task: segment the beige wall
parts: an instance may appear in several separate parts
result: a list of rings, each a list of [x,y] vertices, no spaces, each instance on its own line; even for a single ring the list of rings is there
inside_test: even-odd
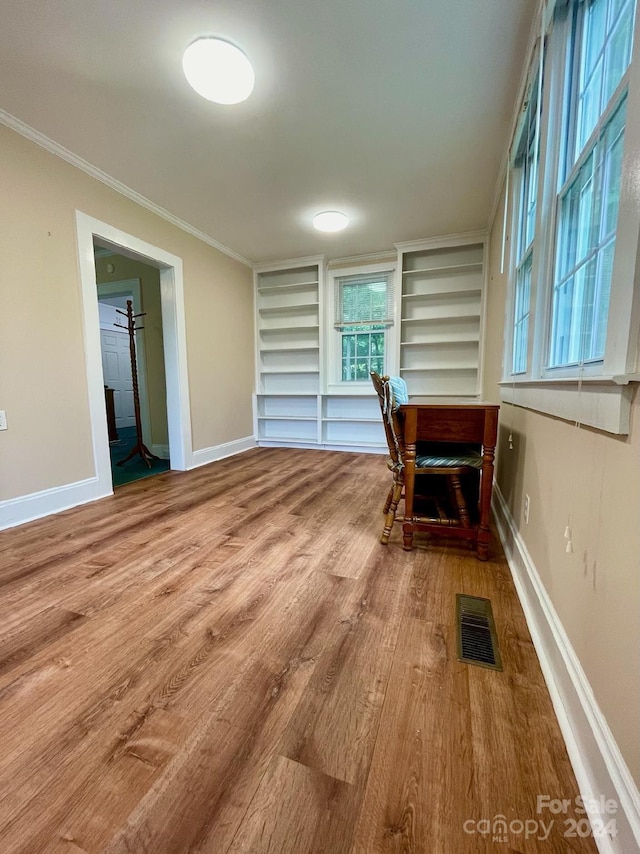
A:
[[[502,404],[496,480],[541,578],[589,680],[593,691],[635,780],[640,783],[640,493],[640,402],[635,398],[630,436],[621,438],[515,406]],[[503,212],[499,210],[492,230],[488,299],[487,348],[484,395],[498,401],[504,330],[506,279],[500,272]],[[564,531],[570,520],[574,553],[567,554]],[[524,524],[523,504],[525,491],[531,498],[529,525]],[[513,434],[513,450],[509,450],[508,435]]]
[[[131,279],[140,279],[141,310],[146,314],[141,320],[142,329],[135,339],[143,345],[138,348],[138,361],[143,355],[149,403],[149,414],[152,444],[166,445],[168,441],[167,408],[160,289],[160,274],[158,269],[136,260],[118,254],[95,259],[97,284],[108,284]],[[106,267],[113,268],[111,272]]]
[[[10,429],[0,434],[0,501],[79,481],[95,475],[89,415],[75,216],[76,209],[182,258],[193,450],[207,448],[252,435],[251,397],[253,377],[252,275],[248,268],[141,207],[10,130],[0,126],[0,185],[3,189],[0,210],[0,256],[3,260],[0,280],[0,409],[6,410]]]

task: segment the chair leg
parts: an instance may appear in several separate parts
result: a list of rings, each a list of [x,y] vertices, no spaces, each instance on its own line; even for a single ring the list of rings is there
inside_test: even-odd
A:
[[[383,514],[387,514],[389,510],[393,498],[394,484],[390,488],[383,510]]]
[[[461,487],[460,476],[451,474],[450,477],[450,481],[452,486],[456,504],[460,518],[461,525],[465,528],[471,528],[468,510]]]
[[[381,544],[388,544],[391,531],[394,523],[397,507],[401,497],[403,485],[401,481],[395,481],[392,490],[392,495],[383,530],[380,540]]]

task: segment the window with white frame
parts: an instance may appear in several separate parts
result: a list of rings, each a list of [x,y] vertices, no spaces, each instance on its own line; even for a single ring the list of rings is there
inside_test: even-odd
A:
[[[637,152],[640,148],[640,51],[635,0],[550,0],[541,7],[540,35],[532,52],[532,69],[540,64],[540,45],[544,43],[544,75],[539,83],[524,90],[513,140],[510,178],[511,242],[506,349],[502,387],[502,399],[615,432],[628,432],[632,389],[628,384],[640,377],[640,287],[640,211],[635,200]]]
[[[337,275],[334,279],[335,284],[334,303],[338,352],[337,360],[339,367],[337,379],[340,383],[368,382],[370,371],[384,374],[388,344],[388,331],[393,323],[393,271],[378,271],[348,275]]]
[[[635,0],[586,0],[574,6],[571,39],[571,60],[564,114],[565,141],[564,173],[557,202],[556,258],[551,315],[551,328],[547,365],[552,368],[603,360],[604,354],[619,201],[626,105],[625,93],[620,91],[620,83],[630,62]]]
[[[538,82],[536,79],[531,87],[531,93],[528,99],[514,161],[514,176],[516,180],[517,208],[513,318],[512,374],[524,373],[527,368],[527,355],[531,292],[531,284],[537,202],[538,170]]]

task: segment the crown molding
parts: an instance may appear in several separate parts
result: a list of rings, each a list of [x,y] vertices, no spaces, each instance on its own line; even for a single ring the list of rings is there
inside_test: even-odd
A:
[[[397,249],[402,252],[426,250],[434,248],[440,248],[481,242],[487,239],[489,232],[485,229],[473,231],[449,234],[425,239],[402,242],[394,244]]]
[[[296,258],[284,259],[280,261],[257,262],[252,265],[255,272],[257,273],[278,271],[288,268],[317,265],[322,266],[325,260],[325,255],[315,255],[313,256],[305,256]]]
[[[362,263],[369,263],[391,261],[397,261],[397,252],[393,249],[383,251],[353,256],[348,256],[329,259],[328,266],[331,267]]]
[[[11,114],[0,108],[0,123],[26,138],[132,201],[180,229],[246,266],[253,269],[252,262],[198,229],[189,224],[117,180]]]

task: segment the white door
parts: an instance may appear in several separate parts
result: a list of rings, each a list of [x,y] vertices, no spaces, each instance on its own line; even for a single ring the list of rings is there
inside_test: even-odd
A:
[[[128,332],[101,328],[100,332],[104,383],[114,390],[114,400],[116,420],[116,425],[118,429],[135,425],[132,376]],[[112,306],[100,305],[101,326],[106,314],[114,313],[112,323],[127,321]]]

